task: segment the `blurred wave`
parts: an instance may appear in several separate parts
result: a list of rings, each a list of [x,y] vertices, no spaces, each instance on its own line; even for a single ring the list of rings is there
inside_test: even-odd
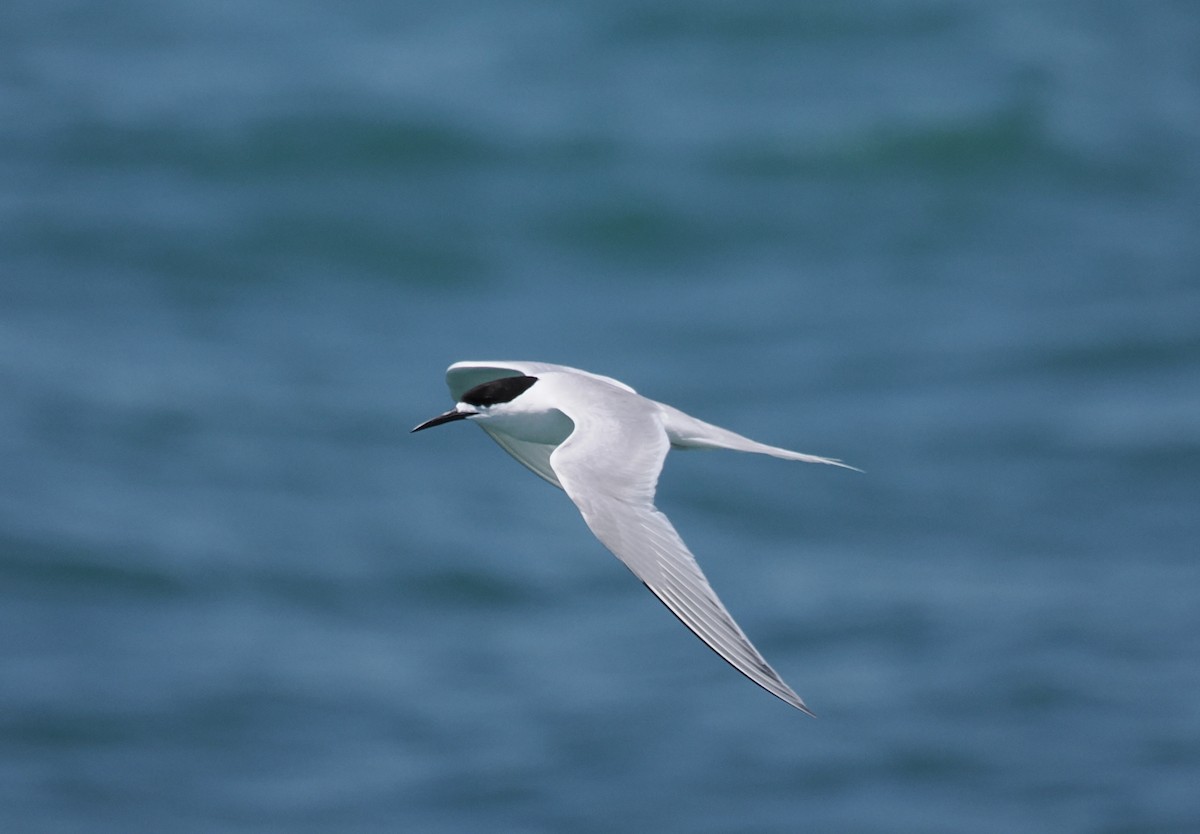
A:
[[[748,3],[417,5],[360,1],[330,7],[254,3],[9,3],[0,14],[0,555],[0,828],[6,831],[796,831],[1193,831],[1200,825],[1197,612],[1200,302],[1199,20],[1188,3]],[[862,476],[731,455],[672,455],[659,497],[739,622],[822,718],[803,722],[707,654],[588,534],[570,503],[473,430],[407,433],[448,403],[441,370],[461,358],[542,358],[614,375],[646,394],[762,440],[848,460]]]

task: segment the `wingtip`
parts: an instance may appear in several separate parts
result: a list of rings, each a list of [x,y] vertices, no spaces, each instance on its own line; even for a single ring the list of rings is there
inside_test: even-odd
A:
[[[778,691],[771,687],[766,686],[762,683],[755,680],[755,683],[781,700],[808,716],[814,719],[818,717],[792,689],[784,684],[782,689]]]

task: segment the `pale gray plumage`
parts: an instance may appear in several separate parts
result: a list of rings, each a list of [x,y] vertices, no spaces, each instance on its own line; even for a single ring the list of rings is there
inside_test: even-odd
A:
[[[521,361],[457,362],[447,370],[447,382],[457,407],[414,430],[457,419],[471,419],[516,459],[545,480],[563,489],[577,506],[590,530],[689,628],[725,660],[757,684],[793,706],[811,715],[804,703],[763,658],[722,605],[689,550],[667,518],[654,506],[655,487],[669,448],[718,448],[765,454],[791,460],[849,467],[837,460],[809,455],[762,444],[692,417],[679,410],[644,397],[617,380],[560,365]],[[508,377],[532,377],[537,381],[509,402],[472,406],[461,401],[473,388]]]

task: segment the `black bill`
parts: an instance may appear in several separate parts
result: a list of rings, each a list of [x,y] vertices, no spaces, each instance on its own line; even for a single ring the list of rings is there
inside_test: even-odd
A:
[[[461,412],[456,410],[452,410],[431,419],[413,428],[410,432],[416,432],[443,424],[464,419],[472,414],[469,412]]]

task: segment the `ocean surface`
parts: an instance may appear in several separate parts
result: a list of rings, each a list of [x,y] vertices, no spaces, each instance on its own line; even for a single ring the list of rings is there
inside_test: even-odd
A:
[[[0,830],[16,834],[262,832],[729,832],[1194,834],[1200,827],[1200,14],[1194,2],[611,2],[234,2],[13,0],[0,9]],[[532,359],[585,367],[755,439],[849,461],[863,474],[727,452],[672,454],[657,496],[743,628],[819,717],[814,721],[753,686],[700,644],[589,534],[571,503],[466,424],[410,436],[409,428],[451,406],[442,372],[456,359]]]

